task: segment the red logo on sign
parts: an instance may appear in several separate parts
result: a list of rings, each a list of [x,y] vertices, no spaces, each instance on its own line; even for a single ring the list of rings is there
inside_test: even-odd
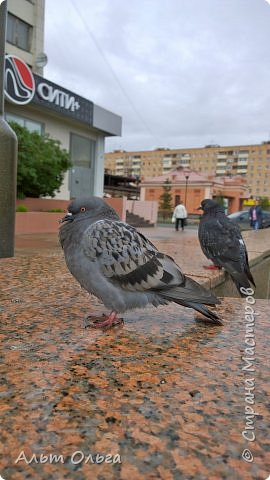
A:
[[[33,99],[35,92],[35,83],[33,75],[31,70],[25,62],[19,58],[13,55],[6,55],[5,66],[5,94],[7,99],[11,102],[16,104],[23,105],[29,103]]]

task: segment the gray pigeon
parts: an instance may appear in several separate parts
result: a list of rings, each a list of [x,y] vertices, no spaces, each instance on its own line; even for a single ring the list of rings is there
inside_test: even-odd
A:
[[[247,250],[238,225],[235,224],[225,215],[224,208],[215,201],[210,199],[206,199],[201,202],[201,208],[204,212],[200,221],[198,234],[203,253],[219,268],[223,267],[230,275],[238,290],[241,294],[241,287],[245,288],[249,288],[251,282],[255,287],[255,283],[249,268]]]
[[[92,326],[99,327],[109,327],[118,323],[117,314],[136,308],[142,308],[149,304],[157,306],[174,302],[183,306],[192,308],[203,314],[213,323],[222,324],[217,314],[204,306],[221,303],[212,293],[191,279],[185,276],[172,258],[165,254],[159,252],[153,244],[133,227],[121,221],[115,211],[100,198],[96,197],[75,199],[69,206],[68,213],[61,221],[59,236],[68,269],[84,289],[99,298],[111,312],[109,316]]]

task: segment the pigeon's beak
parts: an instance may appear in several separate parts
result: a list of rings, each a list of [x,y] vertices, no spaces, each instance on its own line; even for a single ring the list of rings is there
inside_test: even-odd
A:
[[[202,210],[202,207],[200,206],[195,210]]]
[[[73,214],[69,212],[63,217],[63,218],[59,220],[59,222],[60,224],[65,222],[67,221],[69,222],[74,220]]]

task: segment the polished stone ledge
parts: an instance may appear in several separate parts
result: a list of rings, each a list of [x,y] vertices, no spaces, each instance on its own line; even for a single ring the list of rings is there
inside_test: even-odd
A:
[[[66,269],[61,249],[52,247],[52,239],[46,238],[37,249],[32,241],[31,250],[21,246],[15,258],[1,260],[0,326],[1,382],[0,388],[1,446],[0,475],[7,480],[41,479],[108,480],[209,480],[231,479],[265,480],[270,472],[269,408],[269,301],[261,300],[248,304],[246,299],[226,298],[216,309],[224,321],[224,326],[211,326],[192,310],[172,304],[168,306],[134,311],[125,315],[124,327],[103,331],[82,328],[86,315],[99,315],[104,311],[99,302],[81,289]],[[176,252],[177,259],[186,272],[202,273],[201,265],[206,261],[194,247],[196,236],[185,232],[185,242],[175,235],[173,239],[158,240],[168,253]],[[91,463],[96,454],[120,455],[122,463]],[[244,461],[242,454],[248,449],[253,457],[253,462]],[[255,437],[251,442],[251,433],[242,435],[247,429],[246,423]],[[255,312],[254,319],[245,316],[252,308]],[[247,418],[252,408],[256,415]],[[53,461],[52,455],[57,455],[60,461]]]

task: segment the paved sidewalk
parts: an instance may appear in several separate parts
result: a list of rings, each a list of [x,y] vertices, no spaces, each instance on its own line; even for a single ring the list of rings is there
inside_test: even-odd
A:
[[[257,300],[254,305],[256,329],[250,325],[256,340],[254,349],[248,349],[245,315],[247,303],[245,299],[225,299],[217,309],[224,322],[224,326],[210,326],[191,310],[173,304],[165,307],[149,308],[128,313],[123,327],[105,331],[82,328],[86,315],[99,315],[105,310],[98,301],[82,290],[67,270],[56,236],[44,235],[35,238],[17,237],[16,258],[0,260],[1,374],[0,397],[1,443],[0,474],[5,480],[90,480],[217,480],[224,479],[265,480],[270,473],[269,413],[267,406],[270,392],[268,358],[270,326],[268,317],[269,301]],[[186,273],[188,269],[199,275],[206,261],[197,248],[196,232],[190,231],[168,234],[158,229],[142,231],[165,251],[175,257]],[[251,236],[249,241],[252,248],[259,250],[268,238],[266,233],[260,231],[257,237]],[[116,463],[91,463],[97,454],[112,455]],[[247,431],[246,422],[256,437],[251,443],[241,432]],[[251,462],[243,460],[242,453],[248,449],[254,458]],[[254,371],[243,370],[248,364],[244,358],[249,358]],[[251,407],[259,414],[254,417],[246,418]],[[250,389],[249,401],[245,401],[245,386]]]

